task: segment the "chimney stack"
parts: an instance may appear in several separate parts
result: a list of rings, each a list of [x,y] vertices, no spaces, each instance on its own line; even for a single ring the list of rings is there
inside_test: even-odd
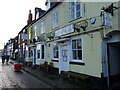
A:
[[[32,14],[30,9],[29,12],[27,24],[30,24],[32,21]]]

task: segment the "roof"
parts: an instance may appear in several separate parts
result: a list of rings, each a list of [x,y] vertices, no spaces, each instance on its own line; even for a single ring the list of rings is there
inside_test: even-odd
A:
[[[27,25],[26,24],[23,28],[18,34],[22,33],[24,29],[25,29],[29,26]]]
[[[40,16],[37,20],[33,20],[31,24],[29,24],[29,27],[33,24],[39,20],[47,14],[56,7],[63,2],[59,2],[57,3],[53,6]]]

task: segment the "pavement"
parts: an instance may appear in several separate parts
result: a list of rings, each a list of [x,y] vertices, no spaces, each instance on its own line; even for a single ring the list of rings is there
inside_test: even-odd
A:
[[[46,83],[53,86],[53,87],[58,88],[81,88],[80,85],[73,82],[71,82],[62,78],[61,75],[60,75],[56,73],[50,73],[52,74],[45,73],[41,71],[40,71],[39,67],[33,68],[29,67],[24,65],[22,68],[22,70],[26,71],[27,72],[38,79],[45,82]],[[14,65],[15,63],[19,63],[18,62],[14,60],[11,60],[8,62]]]

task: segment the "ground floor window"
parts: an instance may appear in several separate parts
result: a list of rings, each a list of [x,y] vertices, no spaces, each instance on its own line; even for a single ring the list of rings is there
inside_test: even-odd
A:
[[[58,59],[59,57],[59,50],[58,45],[54,45],[56,46],[53,46],[53,57],[54,59]]]
[[[41,59],[44,59],[45,54],[44,56],[45,52],[44,54],[45,49],[44,51],[44,45],[41,45]]]
[[[37,59],[40,60],[44,60],[45,58],[45,45],[43,44],[41,45],[40,43],[39,48],[37,51]]]
[[[40,50],[37,50],[37,58],[40,59]]]
[[[72,59],[75,60],[82,60],[82,39],[80,38],[76,38],[78,39],[73,39],[72,42]]]

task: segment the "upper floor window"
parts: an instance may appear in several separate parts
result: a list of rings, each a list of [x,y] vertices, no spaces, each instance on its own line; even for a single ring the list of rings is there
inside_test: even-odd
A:
[[[40,25],[40,34],[46,33],[45,32],[45,20],[43,20]]]
[[[82,16],[81,9],[82,11],[81,6],[80,0],[75,0],[74,2],[70,2],[70,20],[73,20],[78,18]]]
[[[72,42],[72,59],[75,60],[82,60],[82,39],[80,38],[76,39],[73,39]]]
[[[58,25],[58,11],[56,9],[54,12],[53,10],[52,17],[52,28],[56,28]]]

